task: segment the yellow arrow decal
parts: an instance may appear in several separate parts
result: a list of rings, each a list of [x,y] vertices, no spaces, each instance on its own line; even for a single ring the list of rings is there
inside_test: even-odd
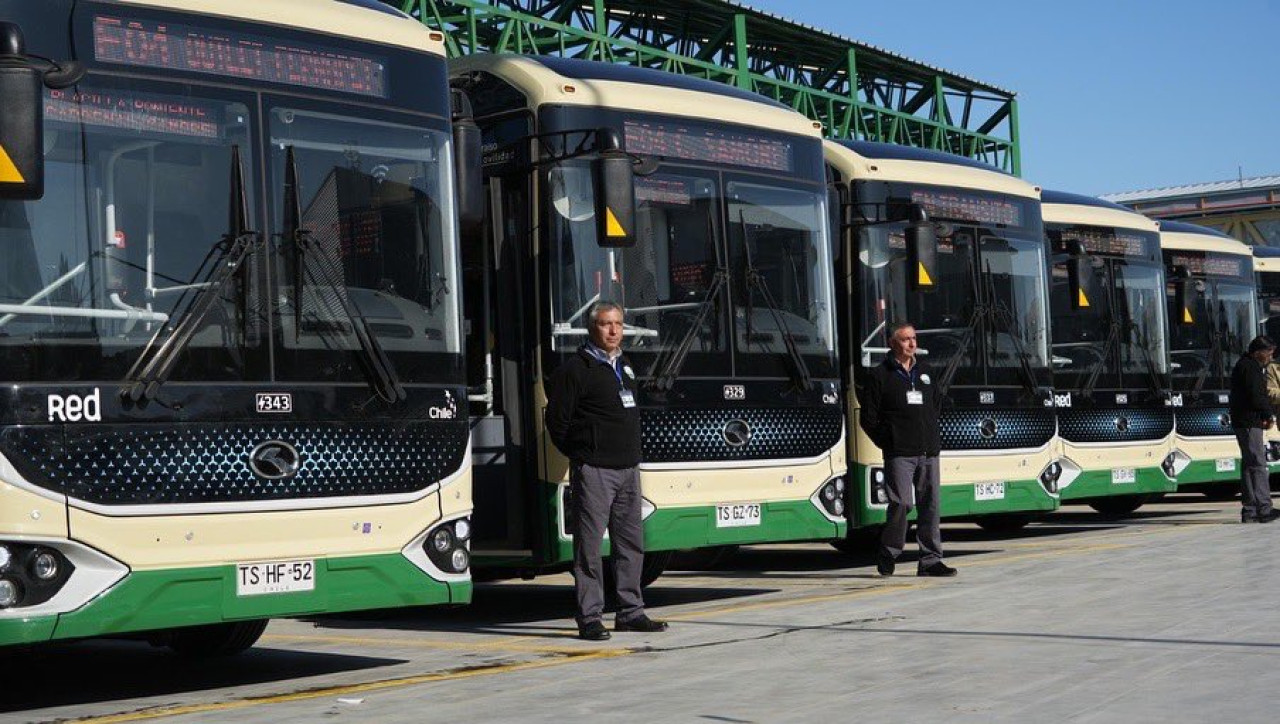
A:
[[[616,237],[624,237],[627,235],[621,224],[618,221],[611,209],[606,209],[606,235],[611,238]]]
[[[1091,306],[1083,289],[1080,289],[1078,293],[1078,306],[1081,308],[1085,308]]]
[[[933,284],[931,277],[922,263],[918,263],[918,284],[921,286],[932,286]]]
[[[1193,318],[1189,309],[1184,307],[1184,313],[1183,322],[1188,324],[1193,323]]]
[[[25,179],[14,164],[4,148],[0,145],[0,183],[25,183]]]

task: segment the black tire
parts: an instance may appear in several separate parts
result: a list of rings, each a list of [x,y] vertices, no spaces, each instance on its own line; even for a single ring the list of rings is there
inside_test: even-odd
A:
[[[1240,492],[1240,483],[1232,482],[1230,483],[1217,483],[1200,486],[1195,490],[1209,500],[1214,501],[1227,501],[1232,500],[1239,496]]]
[[[646,588],[659,578],[666,569],[676,551],[645,552],[641,573],[641,589]],[[613,601],[614,593],[617,588],[614,565],[611,560],[605,560],[603,567],[603,587],[608,600]]]
[[[260,637],[269,623],[268,619],[224,623],[180,629],[173,632],[168,639],[168,646],[175,652],[185,656],[202,658],[228,656],[240,653],[251,647]]]
[[[1132,495],[1114,496],[1093,499],[1088,502],[1089,506],[1099,513],[1107,517],[1118,518],[1128,516],[1153,499],[1152,495],[1134,494]]]
[[[1036,518],[1032,515],[1015,513],[1005,513],[978,517],[974,521],[979,527],[988,532],[1004,534],[1016,533],[1024,528]]]

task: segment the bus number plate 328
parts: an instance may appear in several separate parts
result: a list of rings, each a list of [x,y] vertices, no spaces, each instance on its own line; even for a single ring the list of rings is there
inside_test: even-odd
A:
[[[273,561],[237,564],[237,596],[247,596],[307,591],[315,590],[315,565],[313,560],[293,560],[291,561]]]
[[[716,506],[716,527],[740,527],[761,525],[762,515],[761,505],[756,503],[748,504],[720,505]]]

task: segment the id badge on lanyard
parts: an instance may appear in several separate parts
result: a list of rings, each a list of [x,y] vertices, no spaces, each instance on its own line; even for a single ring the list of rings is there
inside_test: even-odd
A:
[[[912,405],[921,405],[924,403],[923,392],[915,390],[909,390],[906,394],[907,404]]]
[[[633,392],[625,387],[621,371],[618,369],[617,364],[620,364],[620,360],[616,363],[611,363],[610,365],[614,372],[618,380],[620,388],[619,395],[623,407],[628,409],[636,407],[636,400]]]

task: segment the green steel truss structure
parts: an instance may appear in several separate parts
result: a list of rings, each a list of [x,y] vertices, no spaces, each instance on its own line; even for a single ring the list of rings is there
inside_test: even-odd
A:
[[[1015,93],[726,0],[383,0],[444,33],[452,57],[481,52],[558,55],[641,66],[714,80],[769,96],[822,123],[829,137],[880,141],[944,151],[982,161],[1018,176],[1021,170]]]

